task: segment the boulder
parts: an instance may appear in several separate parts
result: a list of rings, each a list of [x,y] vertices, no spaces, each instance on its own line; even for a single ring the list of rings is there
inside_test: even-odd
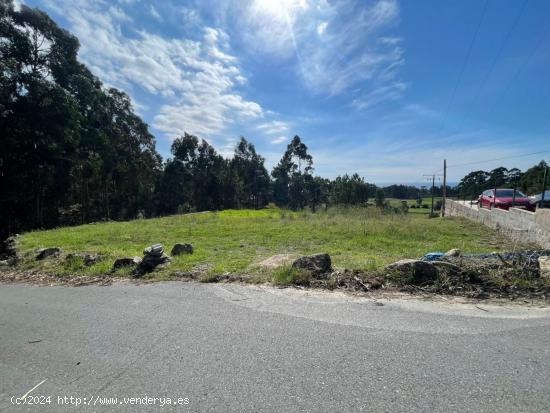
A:
[[[461,250],[457,248],[454,248],[448,251],[443,255],[446,257],[460,257],[461,255]]]
[[[436,266],[431,262],[412,259],[403,259],[387,266],[386,269],[392,272],[396,272],[405,276],[410,276],[415,284],[431,283],[436,280],[438,273]]]
[[[300,270],[304,270],[308,271],[313,275],[318,276],[330,273],[332,270],[331,263],[331,259],[328,254],[324,253],[325,254],[318,254],[310,256],[305,256],[299,258],[293,262],[292,267]]]
[[[94,253],[72,253],[67,255],[66,260],[70,260],[74,258],[79,258],[83,261],[85,266],[91,266],[95,264],[101,260],[101,258],[98,254]]]
[[[56,247],[50,247],[48,248],[43,248],[38,250],[38,255],[36,256],[36,260],[42,260],[49,257],[56,257],[60,255],[61,251],[61,249]]]
[[[164,249],[162,245],[160,244],[155,244],[151,246],[146,248],[143,252],[145,256],[157,257],[161,257],[164,253]]]
[[[190,244],[184,244],[179,243],[175,244],[171,251],[171,256],[175,256],[183,254],[193,254],[193,246]]]
[[[136,275],[144,274],[153,271],[157,266],[166,264],[170,261],[170,257],[163,253],[160,257],[154,256],[146,255],[137,266],[135,271]]]
[[[121,268],[126,267],[130,267],[135,266],[141,263],[142,259],[139,257],[134,257],[132,258],[122,258],[116,259],[113,265],[112,270],[113,272]]]
[[[164,253],[164,247],[160,244],[154,244],[144,250],[144,256],[140,263],[137,266],[134,271],[134,276],[141,276],[145,274],[154,270],[157,266],[168,264],[170,261],[170,257]]]

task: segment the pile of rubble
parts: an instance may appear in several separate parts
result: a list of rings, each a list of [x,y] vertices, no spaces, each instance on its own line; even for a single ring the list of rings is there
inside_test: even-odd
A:
[[[164,248],[161,244],[155,244],[143,250],[143,257],[120,258],[115,261],[112,268],[112,273],[123,267],[134,267],[132,274],[137,277],[139,277],[151,272],[160,267],[161,268],[170,263],[172,258],[165,253]],[[171,252],[173,256],[184,254],[193,254],[193,248],[191,244],[178,244],[180,243],[174,245]]]

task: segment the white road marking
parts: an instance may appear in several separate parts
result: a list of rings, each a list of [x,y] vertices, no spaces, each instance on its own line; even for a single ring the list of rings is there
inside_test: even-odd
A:
[[[45,379],[39,383],[28,391],[22,396],[21,395],[21,399],[23,399],[27,396],[34,390],[44,383],[48,379]]]

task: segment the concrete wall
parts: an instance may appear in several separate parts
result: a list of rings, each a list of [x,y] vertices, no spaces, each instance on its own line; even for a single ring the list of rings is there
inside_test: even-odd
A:
[[[512,208],[508,211],[497,209],[479,209],[476,205],[472,205],[468,202],[447,200],[445,210],[447,216],[462,216],[481,223],[494,229],[515,240],[522,242],[538,244],[541,248],[550,248],[550,209],[545,209],[538,210],[534,213],[516,208]]]

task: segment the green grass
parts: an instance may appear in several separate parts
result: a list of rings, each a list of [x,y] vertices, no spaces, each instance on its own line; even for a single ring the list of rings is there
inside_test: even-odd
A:
[[[61,275],[96,275],[108,273],[114,260],[121,257],[142,256],[143,248],[154,243],[163,243],[168,254],[175,243],[191,243],[194,247],[194,254],[175,257],[167,268],[153,274],[155,279],[167,279],[176,271],[188,271],[199,265],[207,269],[203,278],[207,281],[226,273],[250,275],[252,280],[259,282],[272,280],[284,282],[285,275],[262,270],[256,265],[259,261],[276,254],[307,254],[326,252],[331,255],[334,267],[365,270],[374,270],[399,259],[420,257],[429,251],[445,251],[455,247],[467,252],[484,252],[510,249],[510,245],[489,228],[460,218],[430,219],[424,214],[382,214],[375,208],[333,208],[323,212],[294,212],[276,209],[255,210],[229,210],[221,212],[182,215],[135,221],[102,223],[26,233],[20,237],[19,248],[24,260],[20,265],[23,269],[35,269]],[[80,252],[94,252],[103,255],[103,261],[87,268],[79,258],[68,261],[63,258],[35,261],[36,249],[53,246],[60,247],[64,254]],[[130,276],[130,269],[121,269],[115,275]],[[296,276],[289,273],[287,277]]]
[[[425,215],[429,215],[431,206],[431,197],[422,197],[422,205],[427,205],[429,208],[410,208],[408,213]],[[391,206],[397,207],[401,206],[402,201],[406,201],[409,207],[418,205],[416,199],[408,199],[404,200],[396,198],[386,198],[388,202],[389,202]],[[434,207],[437,202],[442,200],[442,197],[434,197]]]

